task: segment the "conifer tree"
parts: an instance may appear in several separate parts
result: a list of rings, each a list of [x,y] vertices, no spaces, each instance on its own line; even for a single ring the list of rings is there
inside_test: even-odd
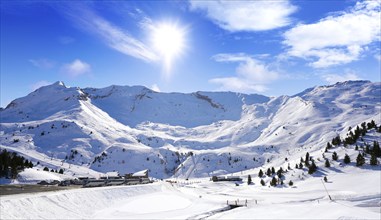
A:
[[[365,159],[361,153],[359,153],[356,159],[356,166],[361,166],[365,164]]]
[[[260,182],[262,186],[265,186],[265,183],[263,179],[262,178]]]
[[[271,171],[272,175],[276,174],[275,173],[275,168],[273,167],[272,166]]]
[[[301,169],[303,169],[303,164],[304,163],[300,162],[299,167]]]
[[[289,186],[293,186],[293,181],[291,179],[289,182]]]
[[[268,175],[266,176],[271,176],[271,169],[269,167],[266,173]]]
[[[311,165],[309,167],[308,172],[309,174],[313,174],[315,171],[316,173],[317,167],[314,161],[312,161]]]
[[[378,162],[377,159],[376,155],[373,153],[371,155],[370,161],[370,165],[374,166],[377,165]]]
[[[274,176],[270,182],[271,187],[272,186],[276,186],[277,184],[277,180]]]
[[[248,175],[248,185],[252,184],[252,180],[251,175]]]
[[[325,176],[324,179],[325,182],[328,182],[327,176]]]
[[[306,162],[310,160],[310,156],[308,152],[307,151],[305,158],[306,163],[308,163]]]
[[[374,155],[375,154],[376,157],[381,157],[381,151],[380,147],[379,142],[375,141],[373,143],[373,147],[372,151]]]
[[[338,160],[338,156],[336,152],[333,152],[332,157],[333,160],[337,161]]]
[[[326,149],[331,149],[332,147],[332,146],[328,141],[327,144]]]
[[[344,161],[345,164],[347,164],[351,162],[350,158],[348,154],[345,154]]]
[[[258,175],[261,179],[263,176],[263,172],[260,168],[260,170],[258,174]]]
[[[329,168],[330,167],[330,163],[328,159],[326,159],[325,162],[325,167]]]

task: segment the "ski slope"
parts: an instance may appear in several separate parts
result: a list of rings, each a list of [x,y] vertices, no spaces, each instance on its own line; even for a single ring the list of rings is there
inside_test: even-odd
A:
[[[121,186],[94,188],[85,188],[45,193],[25,194],[2,196],[0,205],[1,211],[0,219],[143,219],[294,219],[379,219],[381,215],[380,209],[381,201],[381,191],[379,186],[381,175],[381,170],[360,169],[355,167],[349,167],[339,173],[328,171],[329,180],[325,185],[332,200],[328,196],[322,183],[322,178],[310,178],[291,187],[283,187],[279,188],[258,186],[257,179],[254,179],[254,185],[248,185],[244,182],[238,186],[228,182],[213,183],[207,179],[196,179],[189,181],[182,180],[173,184],[166,182],[157,182],[152,184],[136,186]],[[247,207],[241,207],[227,211],[226,200],[233,201],[238,200],[247,201]]]

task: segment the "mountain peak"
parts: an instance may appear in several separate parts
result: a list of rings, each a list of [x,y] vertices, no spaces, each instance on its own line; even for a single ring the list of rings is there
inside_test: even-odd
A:
[[[68,88],[63,81],[57,81],[54,83],[50,85],[54,86],[62,86]]]

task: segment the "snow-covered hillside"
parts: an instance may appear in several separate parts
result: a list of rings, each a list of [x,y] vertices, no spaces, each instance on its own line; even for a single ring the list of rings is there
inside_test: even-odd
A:
[[[287,157],[291,162],[297,160],[308,152],[318,155],[323,151],[327,143],[338,135],[344,137],[350,127],[374,120],[377,124],[381,124],[381,84],[364,81],[349,81],[328,86],[315,87],[293,96],[268,97],[227,92],[197,92],[189,94],[173,93],[158,93],[144,87],[112,86],[101,89],[67,87],[61,82],[40,88],[26,96],[15,100],[1,111],[0,146],[8,150],[17,152],[35,163],[40,162],[39,168],[64,169],[66,174],[98,176],[98,172],[118,171],[122,174],[146,169],[150,169],[150,175],[158,178],[177,177],[185,178],[194,177],[205,177],[259,168],[267,164],[274,166],[281,166]],[[381,140],[379,133],[375,133],[373,138]]]

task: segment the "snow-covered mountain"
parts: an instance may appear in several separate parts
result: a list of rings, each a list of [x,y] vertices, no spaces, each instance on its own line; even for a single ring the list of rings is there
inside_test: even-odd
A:
[[[97,176],[97,172],[118,171],[123,174],[144,169],[150,169],[150,175],[159,178],[172,177],[203,177],[219,174],[230,173],[262,166],[269,163],[275,166],[281,165],[286,157],[296,161],[308,151],[312,154],[320,155],[327,142],[338,135],[345,136],[349,128],[373,120],[379,125],[381,121],[381,83],[374,83],[367,81],[350,81],[327,86],[315,87],[293,96],[270,97],[227,92],[197,92],[189,94],[175,93],[158,93],[141,86],[112,86],[101,89],[69,87],[60,82],[40,88],[26,96],[12,101],[6,108],[1,110],[0,139],[1,148],[16,151],[35,162],[39,161],[41,167],[46,166],[55,169],[64,168],[66,174]]]

